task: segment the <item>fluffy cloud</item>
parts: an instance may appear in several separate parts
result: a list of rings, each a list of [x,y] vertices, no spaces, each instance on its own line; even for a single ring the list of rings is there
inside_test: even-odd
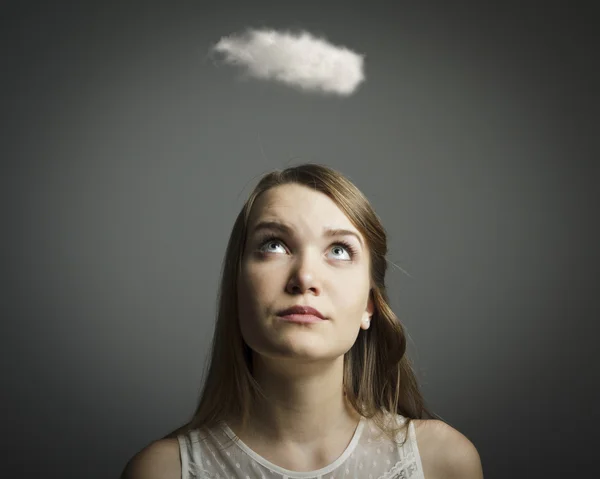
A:
[[[212,47],[212,51],[222,54],[225,63],[242,67],[249,76],[262,80],[275,81],[306,92],[316,92],[346,96],[351,96],[365,79],[363,68],[365,57],[343,46],[333,45],[323,38],[319,38],[305,31],[297,33],[276,31],[271,29],[249,29],[248,31],[223,37]]]

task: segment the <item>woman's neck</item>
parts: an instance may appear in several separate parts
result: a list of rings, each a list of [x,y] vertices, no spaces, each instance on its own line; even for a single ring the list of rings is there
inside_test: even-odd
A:
[[[237,423],[230,424],[230,427],[243,443],[260,456],[272,463],[289,470],[301,472],[318,470],[331,464],[342,455],[349,445],[356,431],[360,421],[360,415],[347,404],[338,405],[339,401],[331,401],[332,404],[321,404],[322,409],[318,411],[289,410],[287,404],[279,405],[271,409],[272,413],[268,415],[266,407],[262,414],[254,414],[254,408],[245,430],[241,431]]]
[[[343,356],[333,361],[316,363],[294,364],[286,364],[281,361],[273,362],[260,359],[254,362],[254,375],[267,399],[259,398],[251,409],[251,416],[248,421],[248,431],[267,442],[275,444],[288,444],[294,446],[313,445],[333,437],[346,434],[350,430],[354,431],[360,418],[345,398],[343,384]]]

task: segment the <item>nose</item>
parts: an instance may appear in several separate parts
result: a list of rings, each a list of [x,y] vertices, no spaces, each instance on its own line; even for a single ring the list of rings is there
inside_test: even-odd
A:
[[[296,295],[301,294],[306,294],[308,291],[314,295],[321,295],[321,287],[317,280],[316,267],[309,257],[311,255],[305,254],[298,259],[292,270],[285,290],[290,294]]]

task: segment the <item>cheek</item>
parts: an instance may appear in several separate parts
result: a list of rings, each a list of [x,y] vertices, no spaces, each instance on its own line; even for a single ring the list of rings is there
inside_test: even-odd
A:
[[[261,280],[261,276],[256,274],[256,272],[251,270],[246,270],[239,275],[237,286],[238,290],[238,318],[241,335],[245,343],[254,351],[263,351],[268,350],[268,337],[267,326],[263,319],[268,312],[268,306],[270,302],[269,281]]]
[[[370,287],[370,283],[369,278],[361,274],[354,273],[336,277],[334,281],[329,282],[328,289],[337,299],[349,304],[360,303],[368,294]]]
[[[240,319],[251,319],[257,315],[265,305],[270,303],[270,297],[273,293],[273,280],[271,280],[263,274],[250,267],[243,270],[239,277],[237,286],[238,292],[238,303],[240,307]]]
[[[331,294],[333,305],[341,317],[352,318],[352,322],[359,322],[363,319],[363,314],[367,307],[368,303],[370,287],[370,282],[361,278],[355,276],[344,281],[340,281],[335,284],[334,289]]]

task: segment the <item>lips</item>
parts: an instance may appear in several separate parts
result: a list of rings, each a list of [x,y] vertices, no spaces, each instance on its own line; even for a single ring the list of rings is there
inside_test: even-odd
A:
[[[309,306],[302,306],[298,305],[278,312],[277,314],[278,316],[301,315],[306,315],[313,316],[317,317],[321,319],[325,319],[323,315],[316,309]]]

